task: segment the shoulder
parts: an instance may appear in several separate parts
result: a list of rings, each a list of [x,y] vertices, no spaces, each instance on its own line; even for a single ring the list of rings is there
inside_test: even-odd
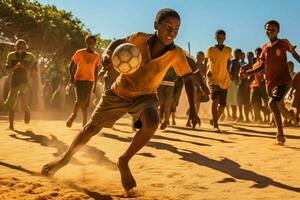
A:
[[[232,51],[231,47],[226,46],[224,47],[226,51],[231,53]]]
[[[262,45],[262,51],[266,50],[270,45],[270,43],[266,43]]]
[[[16,58],[16,52],[14,51],[9,53],[8,52],[7,58],[10,59]]]
[[[214,46],[212,46],[208,48],[207,51],[208,52],[216,50],[216,47]]]
[[[126,37],[126,41],[129,42],[131,42],[135,40],[147,40],[152,34],[141,32],[137,32],[133,33]]]
[[[74,53],[77,54],[86,52],[86,49],[84,48],[80,49],[79,49]]]
[[[35,55],[34,54],[30,52],[26,52],[26,56],[32,59],[36,58],[35,57]]]

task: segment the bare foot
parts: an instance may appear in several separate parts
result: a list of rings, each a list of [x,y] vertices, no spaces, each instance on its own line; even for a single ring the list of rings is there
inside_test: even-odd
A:
[[[9,127],[10,130],[14,130],[14,125],[12,124],[10,124]]]
[[[285,137],[284,134],[277,133],[276,138],[279,145],[284,145],[285,141]]]
[[[61,157],[43,166],[41,173],[44,176],[53,176],[56,172],[57,171],[61,168],[65,166],[68,162],[64,161],[63,158],[64,157]]]
[[[217,133],[221,133],[221,131],[218,127],[214,127],[213,130],[213,132]]]
[[[72,126],[74,119],[75,121],[76,116],[73,112],[69,117],[66,123],[66,126],[70,128]]]
[[[164,122],[163,122],[160,127],[160,131],[161,130],[167,129],[166,128],[168,125],[168,123]]]
[[[118,167],[121,175],[121,181],[124,188],[127,192],[136,187],[136,182],[134,178],[131,173],[130,169],[128,165],[129,164],[125,162],[120,158],[117,164]]]

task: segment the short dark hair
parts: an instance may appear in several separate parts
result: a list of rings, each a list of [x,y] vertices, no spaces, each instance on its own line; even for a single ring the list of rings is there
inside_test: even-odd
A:
[[[197,55],[201,54],[204,55],[204,52],[203,51],[199,51],[198,50]]]
[[[242,53],[242,50],[238,48],[234,50],[234,54],[239,53],[239,52]]]
[[[251,52],[247,52],[247,56],[251,55],[254,56],[254,53],[250,51]]]
[[[257,47],[255,50],[255,52],[260,51],[262,51],[262,48],[261,47]]]
[[[218,35],[222,35],[226,36],[226,32],[224,30],[220,29],[215,32],[216,37]]]
[[[89,40],[87,39],[93,39],[96,43],[96,37],[93,35],[89,34],[85,37],[85,41]]]
[[[177,13],[178,12],[170,8],[165,8],[160,10],[159,10],[157,14],[156,13],[155,22],[159,23],[161,22],[168,17],[173,17],[179,20],[180,22],[181,18],[180,20],[180,15]]]
[[[274,20],[269,20],[271,21],[266,22],[264,26],[265,29],[267,25],[274,25],[278,27],[278,31],[280,29],[280,25],[278,21]]]
[[[20,43],[24,43],[22,44],[27,45],[25,40],[23,39],[18,39],[15,44],[16,46],[20,44]]]

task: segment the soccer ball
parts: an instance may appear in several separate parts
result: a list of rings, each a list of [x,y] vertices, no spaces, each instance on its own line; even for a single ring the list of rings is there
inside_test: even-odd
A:
[[[112,62],[113,66],[119,73],[127,75],[130,74],[134,73],[140,66],[142,62],[142,56],[140,52],[136,46],[132,44],[128,43],[125,43],[118,46],[113,53],[112,58]]]

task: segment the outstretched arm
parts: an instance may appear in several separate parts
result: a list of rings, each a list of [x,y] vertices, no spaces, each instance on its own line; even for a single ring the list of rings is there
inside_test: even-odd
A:
[[[289,52],[291,53],[295,60],[297,60],[298,63],[300,63],[300,57],[298,53],[297,53],[295,49],[296,49],[297,46],[292,45],[288,39],[283,39],[283,41],[287,42],[289,46]]]
[[[194,85],[192,77],[192,74],[188,74],[183,77],[185,85],[185,87],[189,103],[190,109],[190,119],[192,119],[193,129],[198,123],[200,126],[200,120],[196,112],[194,98]]]

